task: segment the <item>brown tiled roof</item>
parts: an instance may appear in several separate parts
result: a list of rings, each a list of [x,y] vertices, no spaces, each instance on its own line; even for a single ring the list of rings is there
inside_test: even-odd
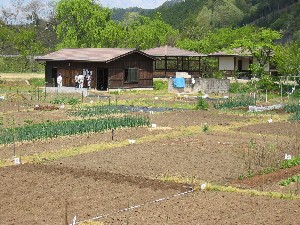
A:
[[[78,48],[74,49],[62,49],[48,54],[44,56],[38,57],[35,59],[38,61],[83,61],[104,62],[109,62],[133,53],[136,52],[150,58],[154,60],[151,56],[141,51],[135,49],[117,48]]]
[[[248,51],[246,51],[241,48],[233,48],[235,49],[226,50],[212,53],[207,56],[215,56],[213,57],[222,56],[251,56],[250,52]]]
[[[154,56],[197,56],[201,57],[202,56],[206,56],[206,55],[192,51],[189,51],[181,49],[175,47],[167,46],[160,46],[162,47],[157,47],[143,51],[149,55]]]

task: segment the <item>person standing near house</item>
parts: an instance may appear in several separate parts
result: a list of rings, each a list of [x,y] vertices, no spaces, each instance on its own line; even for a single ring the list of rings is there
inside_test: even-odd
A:
[[[79,77],[78,73],[76,73],[75,78],[75,88],[78,88],[79,86]]]
[[[88,73],[86,77],[87,81],[87,86],[89,90],[91,87],[92,76],[89,74]]]
[[[62,87],[62,77],[61,73],[59,73],[57,79],[57,87],[60,88]]]
[[[84,78],[84,76],[83,75],[79,75],[78,78],[78,82],[79,86],[77,87],[82,88],[83,88]]]

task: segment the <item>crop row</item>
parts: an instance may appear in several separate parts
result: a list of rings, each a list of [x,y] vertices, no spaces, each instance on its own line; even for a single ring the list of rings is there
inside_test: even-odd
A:
[[[280,164],[280,168],[283,169],[290,168],[295,166],[300,165],[300,156],[297,156],[291,159],[287,160],[286,160]]]
[[[0,144],[8,144],[17,141],[21,142],[48,138],[52,138],[62,136],[73,135],[85,133],[100,132],[113,129],[125,127],[132,127],[149,126],[150,122],[148,117],[138,116],[126,116],[124,117],[113,117],[102,119],[95,119],[77,120],[69,121],[51,122],[38,124],[34,124],[26,125],[22,127],[13,128],[9,128],[0,130]]]
[[[75,109],[68,112],[69,115],[72,116],[82,117],[82,118],[99,116],[104,115],[114,114],[123,113],[126,111],[115,106],[111,105],[106,105],[104,106],[95,106],[83,107],[79,107]]]
[[[298,175],[296,175],[288,178],[284,180],[280,181],[280,185],[283,186],[287,186],[291,183],[300,181],[300,174]]]
[[[225,109],[229,108],[244,107],[251,105],[255,105],[255,99],[251,97],[247,96],[241,96],[239,97],[233,98],[229,98],[229,99],[224,101],[220,101],[214,104],[214,107],[217,109]]]

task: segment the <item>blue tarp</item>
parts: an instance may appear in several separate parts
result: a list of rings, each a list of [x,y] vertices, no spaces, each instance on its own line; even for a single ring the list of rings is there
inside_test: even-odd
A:
[[[184,88],[185,86],[185,79],[183,78],[174,78],[173,83],[173,87],[176,88]]]

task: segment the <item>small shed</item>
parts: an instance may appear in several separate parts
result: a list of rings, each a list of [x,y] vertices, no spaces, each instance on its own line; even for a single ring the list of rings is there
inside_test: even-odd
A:
[[[156,59],[153,66],[153,78],[167,78],[174,77],[177,72],[185,72],[194,77],[201,77],[202,73],[201,66],[201,58],[207,55],[191,51],[189,51],[169,46],[161,46],[163,47],[158,47],[150,49],[143,51],[147,54],[152,56]]]
[[[62,49],[37,58],[36,61],[45,61],[45,70],[46,86],[52,87],[57,85],[56,79],[58,74],[61,74],[63,79],[62,85],[68,87],[75,87],[75,74],[91,77],[91,88],[99,90],[120,89],[134,89],[138,88],[145,89],[153,89],[153,64],[154,58],[144,52],[135,49],[117,48],[76,48],[74,49]],[[87,87],[87,80],[85,79],[83,87]]]

